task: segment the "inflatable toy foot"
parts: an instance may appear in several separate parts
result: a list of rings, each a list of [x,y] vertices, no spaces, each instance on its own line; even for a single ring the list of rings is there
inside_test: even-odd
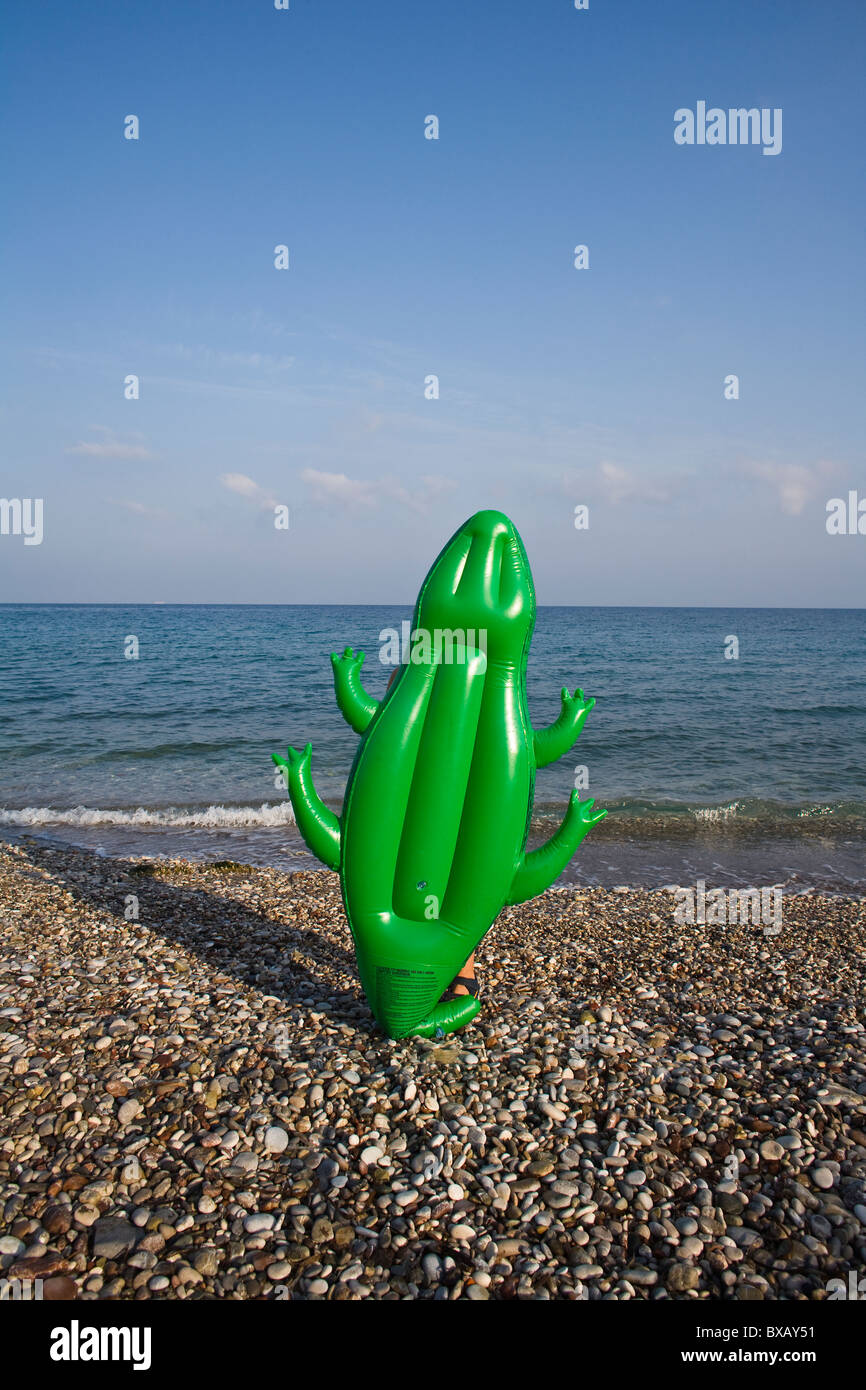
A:
[[[437,1004],[426,1018],[409,1032],[406,1036],[418,1036],[428,1038],[433,1038],[454,1032],[468,1024],[480,1011],[481,1005],[479,1000],[470,996],[460,996],[455,999]]]

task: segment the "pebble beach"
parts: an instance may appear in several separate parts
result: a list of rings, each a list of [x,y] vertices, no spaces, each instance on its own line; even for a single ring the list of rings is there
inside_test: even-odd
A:
[[[483,1009],[474,1025],[441,1041],[389,1040],[378,1031],[360,988],[336,874],[152,859],[120,860],[27,839],[0,845],[0,1278],[41,1280],[45,1299],[538,1300],[824,1300],[832,1283],[866,1267],[866,903],[860,898],[807,894],[783,899],[782,929],[677,923],[672,890],[558,888],[500,915],[477,954]]]

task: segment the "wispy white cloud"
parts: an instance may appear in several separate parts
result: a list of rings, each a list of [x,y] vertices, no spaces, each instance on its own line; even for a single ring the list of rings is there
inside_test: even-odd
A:
[[[456,488],[456,481],[437,475],[421,475],[417,488],[409,488],[397,477],[390,475],[371,480],[353,479],[344,473],[335,473],[307,468],[301,472],[301,479],[309,488],[312,502],[323,505],[336,505],[348,508],[377,506],[386,501],[394,501],[414,511],[423,511],[438,497]]]
[[[559,473],[560,489],[569,496],[575,495],[587,500],[602,499],[614,507],[627,502],[658,505],[671,503],[690,482],[687,472],[667,471],[660,473],[643,472],[610,459],[581,468],[566,468]]]
[[[109,498],[108,501],[113,505],[119,506],[135,514],[162,520],[169,518],[170,514],[162,510],[149,507],[144,504],[134,500],[115,498]]]
[[[160,346],[157,350],[185,361],[198,364],[205,367],[222,367],[247,369],[265,372],[281,372],[292,368],[296,362],[295,355],[277,355],[260,352],[230,351],[192,344],[175,343]]]
[[[260,507],[270,509],[278,505],[275,499],[264,489],[252,479],[245,475],[238,473],[226,473],[221,475],[220,480],[223,486],[228,490],[251,501]]]
[[[375,499],[374,484],[363,480],[351,479],[344,473],[333,473],[307,468],[301,472],[302,481],[309,487],[312,501],[318,504],[329,504],[334,503],[348,507],[374,505]]]
[[[826,486],[828,481],[839,473],[838,467],[832,461],[822,460],[813,466],[768,461],[754,461],[742,465],[741,471],[750,477],[769,484],[774,488],[783,511],[790,515],[800,515],[808,502]]]
[[[602,487],[609,501],[615,505],[624,501],[634,500],[644,502],[664,503],[670,501],[673,493],[672,480],[659,480],[649,476],[644,477],[632,470],[611,461],[603,461],[600,466],[600,474]]]
[[[388,477],[380,480],[383,496],[389,497],[413,510],[423,511],[439,497],[455,490],[458,485],[455,480],[439,475],[428,474],[420,477],[419,482],[420,486],[414,490],[407,488],[398,478]]]
[[[91,426],[93,431],[102,435],[102,439],[83,441],[66,449],[66,453],[86,457],[106,459],[115,459],[121,461],[145,461],[153,458],[154,454],[143,444],[117,438],[108,426]],[[132,437],[139,440],[144,436],[137,434]]]

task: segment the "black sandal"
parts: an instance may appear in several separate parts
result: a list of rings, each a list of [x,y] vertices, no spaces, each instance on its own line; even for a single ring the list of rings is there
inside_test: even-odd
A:
[[[449,1002],[455,999],[465,998],[466,996],[456,994],[455,988],[458,984],[462,985],[466,988],[468,995],[475,998],[479,998],[480,988],[477,980],[473,977],[466,977],[458,975],[452,981],[448,988],[443,995],[441,1002]]]

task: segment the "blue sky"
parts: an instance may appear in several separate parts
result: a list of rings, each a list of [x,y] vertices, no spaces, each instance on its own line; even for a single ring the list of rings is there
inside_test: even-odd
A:
[[[461,520],[482,506],[507,510],[525,537],[541,603],[863,605],[866,537],[827,535],[826,500],[866,486],[863,458],[863,69],[866,9],[856,0],[820,7],[803,0],[734,0],[724,5],[598,0],[577,12],[570,0],[501,3],[293,0],[285,13],[266,0],[62,4],[18,5],[6,21],[2,123],[4,189],[0,496],[45,499],[42,545],[0,535],[0,601],[409,602],[431,560]],[[783,109],[783,151],[674,144],[674,110],[707,104]],[[290,507],[290,531],[273,528],[273,503]],[[274,269],[274,246],[290,246],[290,270]],[[124,377],[140,376],[140,400],[124,400]],[[724,400],[726,374],[740,376],[740,400]],[[122,138],[126,115],[140,117],[139,141]],[[573,269],[575,244],[589,246],[589,270]],[[574,529],[574,505],[589,505],[589,530]],[[440,118],[439,141],[423,138],[428,114]],[[424,379],[439,376],[440,399],[425,400]]]

